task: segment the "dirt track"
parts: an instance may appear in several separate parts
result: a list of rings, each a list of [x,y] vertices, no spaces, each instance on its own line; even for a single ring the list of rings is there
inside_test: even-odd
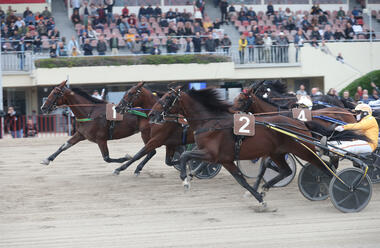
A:
[[[85,141],[65,152],[47,167],[38,163],[53,152],[65,141],[64,137],[54,138],[24,139],[14,140],[10,139],[0,140],[0,248],[21,247],[201,247],[329,247],[380,247],[380,184],[374,185],[374,191],[370,205],[360,213],[344,214],[335,209],[330,201],[312,202],[305,199],[299,191],[295,180],[285,188],[273,189],[267,194],[266,201],[280,209],[275,213],[255,213],[251,207],[257,203],[253,198],[243,198],[244,191],[225,170],[212,180],[193,180],[191,192],[184,193],[177,170],[164,165],[164,149],[159,149],[158,153],[144,169],[137,179],[133,174],[135,165],[117,177],[111,174],[116,165],[103,162],[97,145]],[[139,135],[132,138],[111,142],[110,149],[112,157],[122,156],[127,152],[132,155],[142,146]]]

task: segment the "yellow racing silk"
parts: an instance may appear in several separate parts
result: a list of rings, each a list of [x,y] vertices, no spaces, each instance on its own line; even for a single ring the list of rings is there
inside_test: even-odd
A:
[[[371,140],[369,143],[373,151],[375,150],[378,144],[378,142],[379,128],[376,119],[371,115],[367,115],[369,116],[364,117],[360,122],[351,124],[344,125],[344,130],[355,130],[360,131],[367,137]]]

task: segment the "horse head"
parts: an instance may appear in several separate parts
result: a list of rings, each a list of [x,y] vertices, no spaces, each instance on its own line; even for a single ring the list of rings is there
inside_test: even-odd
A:
[[[141,81],[126,92],[123,97],[119,103],[115,108],[116,112],[121,113],[125,113],[127,110],[136,106],[140,106],[141,105],[140,98],[141,93],[144,91],[143,84],[144,86],[145,82]]]
[[[249,112],[251,106],[254,101],[254,100],[252,96],[253,89],[251,88],[246,88],[248,89],[243,89],[243,91],[236,97],[235,97],[232,108],[235,111]]]
[[[64,103],[63,97],[66,90],[67,90],[66,83],[67,85],[67,80],[65,80],[53,89],[50,93],[47,99],[44,103],[41,108],[42,112],[47,113],[49,113],[53,111],[57,108],[57,106],[63,105]]]
[[[166,117],[180,112],[179,100],[181,95],[182,90],[184,86],[177,86],[176,88],[172,88],[160,98],[152,108],[152,109],[149,114],[150,123],[152,123],[159,124],[164,122]]]

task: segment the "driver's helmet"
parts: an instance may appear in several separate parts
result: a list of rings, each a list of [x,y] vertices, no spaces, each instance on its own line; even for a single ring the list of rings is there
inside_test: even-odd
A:
[[[372,111],[371,107],[367,104],[361,103],[362,104],[358,104],[355,108],[355,111],[360,112],[358,111],[362,112],[366,112],[370,115],[372,115]]]

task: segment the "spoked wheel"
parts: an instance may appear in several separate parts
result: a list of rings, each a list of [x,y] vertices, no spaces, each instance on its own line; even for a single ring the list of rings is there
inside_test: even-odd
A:
[[[263,177],[264,182],[266,183],[268,182],[277,176],[278,176],[279,172],[279,168],[276,163],[274,163],[269,157],[267,158],[262,160],[260,167],[261,166],[265,166],[267,167]],[[286,157],[286,161],[290,168],[291,168],[292,172],[289,176],[276,183],[273,187],[283,187],[289,184],[294,178],[296,174],[296,163],[293,157],[287,154]]]
[[[380,165],[373,164],[368,166],[368,175],[370,178],[372,183],[379,183],[380,181]]]
[[[314,201],[318,201],[327,199],[329,192],[329,186],[332,176],[330,173],[321,169],[317,166],[307,163],[301,170],[298,177],[298,183],[299,189],[303,196],[308,199]]]
[[[345,184],[335,177],[332,179],[329,188],[330,198],[334,206],[339,210],[346,213],[351,212],[358,212],[365,208],[368,204],[371,198],[372,194],[372,184],[370,179],[367,174],[363,179],[363,171],[357,168],[347,168],[337,173],[337,176],[342,179]]]
[[[210,179],[216,176],[220,171],[222,167],[220,164],[217,164],[205,162],[200,160],[192,159],[188,161],[188,165],[191,169],[191,171],[196,172],[194,176],[200,179]],[[197,146],[193,144],[189,144],[191,145],[182,146],[178,147],[173,157],[173,160],[179,160],[180,157],[182,153],[188,150],[193,150],[197,149]],[[174,165],[175,168],[180,171],[180,166],[181,165],[178,164]]]

